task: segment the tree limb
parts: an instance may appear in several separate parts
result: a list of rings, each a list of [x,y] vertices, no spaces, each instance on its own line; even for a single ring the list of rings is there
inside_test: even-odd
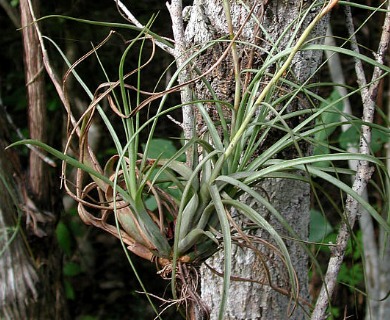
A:
[[[178,69],[182,68],[186,62],[188,56],[187,51],[187,44],[184,32],[183,12],[182,1],[180,0],[172,0],[170,5],[167,1],[167,7],[171,16],[172,23],[172,27],[175,43],[174,58],[175,56],[176,64]],[[184,104],[182,109],[183,117],[183,121],[182,126],[185,140],[190,140],[194,135],[194,113],[193,106],[188,103],[192,101],[192,94],[189,85],[183,87],[181,91],[181,103]],[[183,70],[179,75],[178,80],[180,84],[190,81],[190,70],[187,68],[183,68]],[[192,162],[192,150],[188,150],[187,155],[187,164],[191,166]]]
[[[373,219],[369,213],[360,205],[359,220],[359,224],[362,234],[364,261],[364,269],[367,298],[366,317],[372,314],[374,319],[379,319],[379,317],[374,315],[378,313],[378,306],[379,302],[376,298],[381,296],[380,291],[380,273],[378,249]],[[333,83],[337,84],[335,88],[341,97],[345,97],[343,101],[344,114],[352,115],[352,108],[348,96],[348,92],[346,88],[346,83],[342,68],[340,56],[337,52],[326,51],[327,62],[331,77]],[[325,43],[331,46],[337,46],[332,33],[331,26],[329,25]],[[348,160],[349,168],[355,171],[357,167],[357,160]],[[349,145],[346,150],[351,153],[358,153],[358,148],[354,145]],[[351,127],[351,124],[343,124],[341,127],[343,133]],[[363,191],[362,197],[367,201],[368,197],[367,189]]]
[[[336,247],[332,252],[324,282],[314,310],[312,314],[312,320],[321,320],[326,318],[326,311],[335,288],[337,281],[337,276],[344,258],[347,245],[350,236],[350,232],[354,225],[359,209],[359,202],[348,195],[346,200],[345,219],[340,228],[336,243]],[[364,122],[372,123],[374,118],[375,105],[379,84],[379,80],[383,72],[380,68],[375,67],[371,82],[368,88],[364,87],[366,80],[360,60],[355,60],[355,67],[358,78],[359,85],[361,86],[361,92],[363,104],[363,114],[362,118]],[[359,161],[352,189],[360,195],[365,189],[370,179],[373,172],[367,161]],[[384,55],[388,48],[390,37],[390,13],[387,11],[381,37],[376,56],[376,61],[383,64],[384,59]],[[370,154],[371,131],[370,127],[366,125],[362,125],[362,130],[360,140],[360,145],[359,152],[362,154]],[[357,52],[358,48],[354,39],[354,34],[353,25],[349,22],[349,30],[352,42],[352,50]],[[352,19],[350,8],[346,6],[346,13],[347,21]],[[390,2],[388,2],[387,9],[390,10]]]

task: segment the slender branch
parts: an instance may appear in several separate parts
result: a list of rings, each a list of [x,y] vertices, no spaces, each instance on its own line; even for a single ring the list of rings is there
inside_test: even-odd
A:
[[[56,168],[56,164],[54,160],[47,156],[39,150],[39,149],[32,145],[27,144],[26,146],[39,157],[43,161],[49,165]],[[2,109],[2,111],[5,115],[5,117],[8,122],[10,126],[16,133],[19,138],[19,139],[23,140],[27,139],[23,134],[21,130],[16,126],[10,114],[5,109]]]
[[[141,28],[145,27],[139,21],[130,11],[120,0],[114,0],[116,3],[118,8],[120,8],[126,16],[127,19],[136,26],[140,28]]]
[[[187,48],[187,43],[185,39],[183,18],[182,15],[183,9],[181,0],[172,0],[170,5],[167,1],[167,7],[171,16],[172,23],[172,27],[175,43],[174,57],[175,57],[177,68],[179,69],[183,67],[188,57]],[[182,109],[183,119],[182,126],[185,140],[189,140],[192,139],[195,133],[194,131],[195,125],[193,105],[189,104],[192,100],[192,95],[190,87],[187,85],[182,88],[180,92],[181,94],[181,101],[184,105]],[[178,78],[179,84],[187,83],[190,79],[190,70],[187,68],[183,68],[183,72],[181,72]],[[193,150],[187,150],[187,164],[192,167]]]
[[[359,210],[359,202],[348,195],[346,202],[345,214],[346,218],[340,228],[335,248],[332,252],[324,282],[314,310],[312,314],[312,320],[321,320],[326,318],[326,311],[329,304],[329,301],[333,294],[337,281],[337,276],[344,258],[345,252],[350,235],[350,231],[353,227]],[[361,93],[363,102],[363,121],[372,123],[374,118],[374,110],[379,84],[379,79],[383,71],[376,67],[373,74],[368,90],[362,89]],[[364,192],[373,172],[367,161],[359,161],[352,189],[360,195]],[[383,63],[385,53],[388,47],[390,38],[390,13],[387,11],[381,37],[376,56],[376,62]],[[362,154],[369,154],[369,148],[371,140],[371,131],[369,126],[363,125],[360,140],[360,145],[359,152]],[[360,67],[361,62],[356,61],[355,66],[359,79],[359,84],[362,85],[365,80],[365,76]],[[351,12],[347,6],[346,12],[347,20],[351,21]],[[354,31],[351,23],[349,30],[352,37],[352,42]],[[352,44],[352,49],[356,51],[357,46]],[[390,10],[390,2],[388,1],[387,9]]]
[[[118,11],[123,15],[124,13],[124,17],[132,23],[137,27],[142,28],[146,27],[141,23],[139,21],[123,3],[119,0],[114,0],[120,10]],[[174,50],[165,44],[161,42],[156,39],[153,39],[156,41],[156,45],[166,52],[173,56],[174,54]]]
[[[344,9],[346,17],[346,25],[349,35],[351,49],[355,52],[358,53],[360,52],[358,44],[356,37],[356,33],[354,27],[354,23],[350,7],[346,6]],[[355,58],[355,70],[357,78],[358,83],[361,88],[361,92],[367,92],[367,82],[364,71],[362,62],[359,58]]]
[[[376,298],[380,296],[380,277],[379,258],[373,219],[369,213],[360,205],[360,212],[357,214],[360,216],[359,223],[360,229],[362,232],[363,245],[364,263],[365,267],[364,269],[367,297],[368,299],[371,297],[375,299],[368,300],[367,301],[366,314],[369,314],[370,310],[374,315],[378,310],[378,306],[379,302]],[[327,61],[328,66],[332,80],[332,82],[337,84],[335,88],[341,97],[346,97],[343,100],[344,113],[352,116],[352,110],[346,87],[346,83],[339,54],[336,52],[326,51]],[[331,26],[329,25],[325,43],[331,46],[336,46],[336,43],[332,33]],[[349,169],[356,170],[358,162],[355,160],[348,160]],[[353,144],[347,146],[347,151],[353,153],[358,153],[358,148]],[[345,124],[341,126],[342,132],[347,131],[351,126],[351,124]],[[362,196],[366,201],[368,198],[368,194],[367,189],[362,192]],[[365,77],[362,81],[366,83]],[[378,318],[376,315],[374,318]]]

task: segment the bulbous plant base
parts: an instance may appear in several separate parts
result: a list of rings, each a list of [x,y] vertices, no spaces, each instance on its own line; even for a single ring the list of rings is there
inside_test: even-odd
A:
[[[158,232],[165,238],[170,247],[165,253],[159,250],[153,243],[150,229],[143,227],[139,217],[139,211],[136,211],[130,203],[124,200],[121,194],[117,193],[115,202],[113,186],[101,180],[96,179],[85,186],[79,185],[80,192],[73,197],[78,201],[78,212],[80,217],[85,224],[94,226],[109,233],[122,241],[130,252],[156,265],[158,275],[164,279],[174,282],[173,291],[173,300],[162,300],[167,304],[167,308],[175,305],[185,313],[187,319],[209,319],[210,312],[207,307],[202,301],[200,295],[200,281],[199,272],[200,264],[217,250],[217,245],[212,241],[203,241],[185,253],[175,258],[177,263],[173,263],[173,241],[175,220],[178,208],[173,200],[167,192],[147,182],[150,193],[158,199],[160,205],[158,215],[146,208],[143,213],[148,216]],[[117,183],[116,180],[122,181],[123,171],[116,175],[111,170],[107,171],[107,167],[112,166],[110,163],[105,169],[104,175],[113,183]],[[117,187],[126,190],[125,184],[120,182]],[[79,182],[83,180],[79,175]],[[143,204],[140,208],[145,208]]]

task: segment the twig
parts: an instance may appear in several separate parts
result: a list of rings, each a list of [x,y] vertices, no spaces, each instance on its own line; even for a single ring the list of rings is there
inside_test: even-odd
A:
[[[170,115],[167,115],[167,118],[180,127],[183,128],[183,126],[181,122],[175,119]]]
[[[33,152],[43,161],[49,165],[53,167],[57,166],[55,162],[49,157],[44,154],[35,147],[29,144],[25,145]],[[18,137],[23,140],[26,139],[26,138],[21,131],[15,124],[12,119],[12,118],[9,113],[4,109],[6,108],[2,108],[2,110],[5,114],[5,116],[9,124],[15,131]]]
[[[122,16],[123,16],[137,27],[142,28],[146,27],[141,23],[139,21],[123,3],[119,0],[114,0],[120,10],[119,11]],[[165,44],[161,42],[156,39],[153,39],[156,41],[156,45],[171,55],[174,56],[174,49],[171,48]]]
[[[321,320],[326,318],[326,311],[335,288],[337,281],[337,276],[344,258],[345,252],[350,235],[350,231],[353,227],[359,210],[359,202],[355,199],[348,195],[346,201],[346,207],[345,209],[346,219],[342,222],[336,242],[336,246],[332,252],[325,278],[314,310],[312,314],[312,320]],[[375,67],[370,86],[366,89],[362,88],[361,92],[363,104],[363,122],[372,123],[374,118],[375,102],[377,95],[379,84],[379,79],[383,72],[379,67]],[[359,161],[355,178],[352,188],[360,196],[365,189],[370,179],[373,172],[367,161]],[[375,60],[383,65],[384,55],[388,47],[390,38],[390,13],[387,11],[384,23],[383,30],[377,52]],[[369,154],[369,148],[371,140],[371,132],[370,127],[366,125],[362,125],[362,129],[359,152],[362,154]],[[360,60],[355,60],[355,66],[360,85],[364,84],[365,77]],[[354,32],[353,25],[349,22],[348,27],[351,36],[352,43],[354,43]],[[350,8],[346,6],[346,14],[347,20],[352,21]],[[352,44],[352,49],[358,53],[358,45]],[[387,9],[390,10],[390,3],[388,0]]]

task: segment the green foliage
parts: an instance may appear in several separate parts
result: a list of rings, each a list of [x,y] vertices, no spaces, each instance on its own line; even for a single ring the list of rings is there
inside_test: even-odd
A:
[[[144,155],[149,158],[154,159],[160,158],[167,159],[171,158],[172,157],[176,154],[177,150],[177,149],[174,144],[173,141],[165,139],[157,138],[153,138],[150,142],[148,147],[147,150],[148,154],[145,154],[146,144],[143,144],[142,146],[144,150]]]
[[[69,277],[73,277],[79,275],[82,271],[82,270],[81,266],[77,263],[71,262],[66,262],[68,263],[64,264],[63,271],[64,275]]]
[[[314,155],[324,155],[330,153],[330,145],[329,141],[330,137],[335,130],[338,126],[332,125],[340,122],[340,116],[342,112],[344,107],[343,102],[337,90],[333,90],[329,97],[325,100],[320,103],[319,109],[325,110],[316,120],[316,127],[323,127],[324,129],[317,132],[314,135],[315,146],[313,152]],[[330,165],[330,162],[317,162],[316,164],[317,166],[326,167]],[[332,104],[332,109],[327,107]]]
[[[61,219],[57,225],[56,230],[56,236],[59,247],[64,251],[65,255],[65,261],[63,267],[63,281],[65,292],[66,298],[70,300],[76,299],[76,294],[72,282],[72,278],[77,276],[84,272],[80,264],[75,262],[72,262],[71,259],[75,252],[75,237],[80,234],[80,227],[79,223],[65,223],[64,219]]]
[[[360,128],[358,127],[352,126],[344,132],[340,134],[339,139],[339,143],[342,148],[346,149],[349,147],[353,147],[357,149],[359,148]],[[372,153],[376,153],[382,149],[384,145],[390,141],[390,135],[389,131],[382,128],[376,127],[372,127],[372,140],[370,146]]]
[[[10,3],[12,7],[17,7],[19,4],[19,0],[11,0]]]
[[[57,224],[56,231],[56,236],[59,246],[65,253],[68,257],[70,257],[72,252],[72,238],[71,233],[69,229],[63,221],[61,221]]]
[[[347,286],[348,286],[352,293],[355,288],[364,284],[364,278],[362,254],[362,234],[360,230],[353,235],[355,236],[353,238],[349,239],[345,256],[345,260],[341,267],[340,273],[338,275],[338,282]],[[322,245],[319,245],[320,250],[329,255],[331,251],[330,247],[336,243],[337,233],[333,232],[328,234],[325,238],[321,239]]]
[[[63,284],[64,282],[64,286],[65,294],[66,298],[70,300],[75,300],[76,297],[73,285],[71,283],[68,279],[64,279]]]
[[[362,234],[360,230],[359,230],[352,239],[348,241],[347,249],[345,255],[345,260],[341,267],[340,271],[338,275],[338,282],[347,286],[352,293],[356,287],[364,285],[364,272],[362,256]],[[332,233],[322,240],[324,244],[335,244],[336,242],[337,233]],[[330,254],[330,249],[329,245],[320,245],[321,251]]]
[[[325,110],[316,120],[316,126],[323,126],[325,129],[315,133],[314,138],[315,142],[322,142],[328,145],[328,141],[327,140],[334,131],[336,130],[337,126],[327,127],[330,125],[339,123],[340,119],[340,116],[342,112],[344,107],[343,102],[340,95],[337,90],[333,90],[327,99],[322,101],[319,107],[320,110]],[[329,149],[324,153],[329,153]],[[315,150],[314,148],[314,154],[317,154]],[[331,105],[331,109],[327,107]]]
[[[309,241],[314,242],[322,242],[329,234],[333,232],[333,228],[326,218],[320,211],[313,209],[312,209],[310,213],[310,222]]]
[[[359,289],[364,286],[364,262],[362,258],[362,232],[359,230],[354,236],[353,238],[349,239],[345,256],[343,264],[341,266],[340,271],[338,275],[337,280],[340,284],[346,286],[353,295],[357,288]],[[343,312],[343,307],[331,306],[330,311],[334,319],[338,319]],[[329,243],[333,244],[337,242],[336,241],[337,233],[332,233],[323,240],[323,243],[329,244]],[[330,252],[328,245],[320,246],[322,252],[329,254]]]
[[[363,266],[361,262],[359,263],[353,263],[353,265],[349,267],[347,263],[343,263],[340,270],[338,277],[338,281],[341,283],[344,283],[348,285],[351,292],[354,292],[356,287],[363,284],[364,282],[364,277]]]

